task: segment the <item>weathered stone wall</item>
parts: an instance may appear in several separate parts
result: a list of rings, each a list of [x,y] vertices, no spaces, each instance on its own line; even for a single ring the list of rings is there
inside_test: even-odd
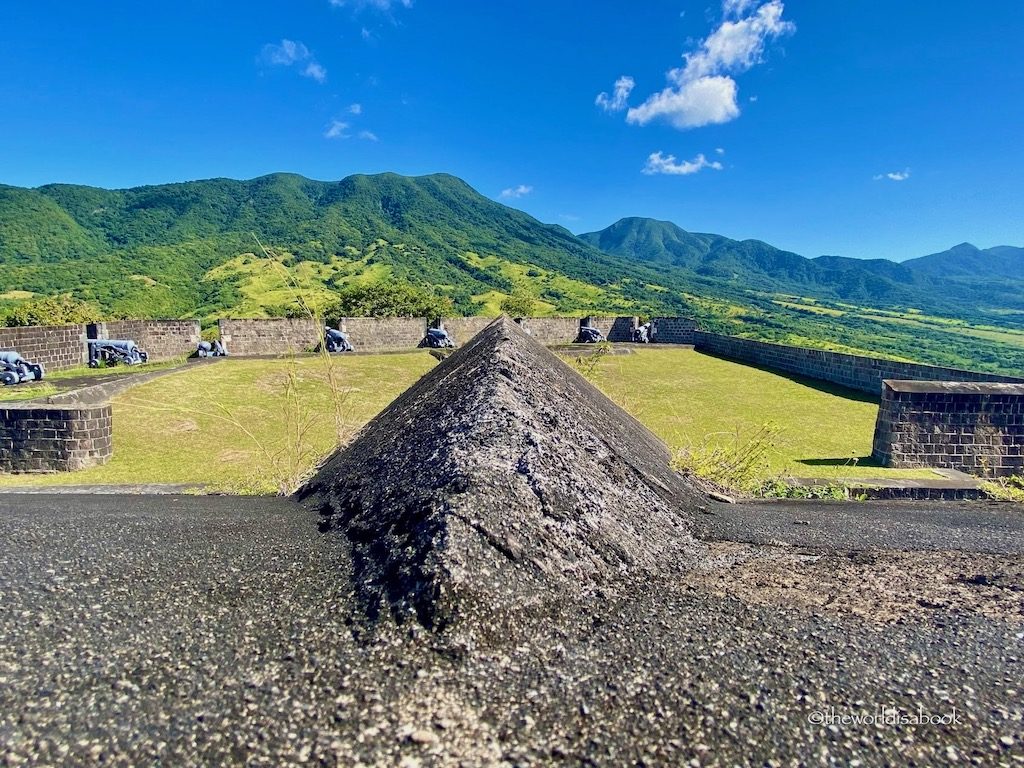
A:
[[[31,362],[41,364],[45,370],[55,371],[83,365],[87,362],[86,341],[86,333],[84,325],[65,325],[63,326],[35,326],[8,328],[0,328],[0,350],[14,350]]]
[[[269,319],[223,319],[219,320],[220,336],[230,355],[238,356],[281,355],[308,352],[315,348],[323,338],[323,329],[311,319],[273,318]]]
[[[882,388],[882,398],[874,434],[873,457],[886,466],[904,468],[928,467],[954,469],[977,475],[1005,476],[1024,473],[1024,384],[902,381],[884,381]]]
[[[191,355],[195,352],[201,337],[200,324],[198,320],[119,320],[95,324],[95,337],[90,328],[90,337],[100,339],[129,339],[135,341],[137,345],[148,353],[150,361],[164,361]]]
[[[35,473],[79,470],[106,462],[112,454],[112,431],[111,408],[109,403],[90,405],[49,405],[25,403],[0,405],[0,472],[22,472]]]
[[[806,348],[788,346],[745,339],[700,331],[694,331],[694,343],[699,351],[780,371],[795,374],[836,384],[878,396],[884,379],[903,380],[971,382],[1013,382],[1024,383],[1024,379],[970,371]]]
[[[578,336],[581,318],[553,317],[540,318],[536,317],[523,318],[521,325],[532,338],[545,345],[558,344],[565,344],[574,342]]]
[[[695,332],[699,329],[696,321],[690,318],[676,317],[653,318],[653,342],[658,343],[681,344],[691,345],[695,344]]]
[[[427,323],[426,318],[400,318],[354,317],[342,319],[338,324],[339,329],[348,334],[350,342],[357,351],[387,351],[415,349],[426,335]],[[456,336],[459,341],[463,341],[462,337]]]
[[[471,317],[446,317],[441,320],[443,326],[451,336],[453,336],[457,344],[461,345],[466,343],[474,336],[496,319],[492,317],[485,317],[473,316]]]
[[[587,320],[590,327],[598,328],[609,342],[631,342],[633,338],[633,331],[639,324],[638,317],[608,317],[590,316]]]

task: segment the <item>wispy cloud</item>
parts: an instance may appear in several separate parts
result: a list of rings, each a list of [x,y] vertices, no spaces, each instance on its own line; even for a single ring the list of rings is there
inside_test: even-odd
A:
[[[372,132],[368,130],[361,130],[358,135],[360,139],[366,140],[374,142],[378,142],[379,140],[378,136]]]
[[[878,174],[872,177],[875,181],[886,179],[898,182],[906,181],[911,176],[911,172],[910,168],[907,168],[902,171],[895,171],[882,174]]]
[[[389,12],[394,8],[411,8],[413,5],[413,0],[329,0],[329,4],[334,7],[348,7],[358,11],[368,9],[383,12]]]
[[[268,44],[263,47],[260,58],[264,63],[272,66],[293,67],[297,69],[301,75],[312,79],[319,83],[325,82],[327,77],[327,71],[316,59],[308,47],[301,42],[283,38],[279,44]]]
[[[500,194],[501,197],[505,199],[516,199],[521,198],[533,192],[533,187],[525,184],[521,184],[517,186],[504,189]]]
[[[358,115],[362,114],[363,109],[361,103],[352,103],[348,108],[348,112],[354,115]]]
[[[616,112],[621,111],[626,108],[629,96],[635,86],[635,82],[632,77],[626,76],[621,76],[614,84],[614,89],[612,97],[606,92],[601,92],[595,99],[595,104],[608,112]]]
[[[725,153],[725,149],[721,147],[717,147],[716,149],[715,147],[715,152],[719,155],[724,155]]]
[[[325,139],[344,139],[350,137],[349,131],[350,125],[343,121],[333,119],[323,134]]]
[[[666,75],[670,86],[647,98],[643,103],[627,111],[627,123],[642,125],[661,119],[681,130],[728,122],[739,116],[740,110],[737,101],[737,84],[733,76],[745,72],[762,61],[768,43],[795,30],[794,23],[782,19],[784,8],[783,0],[772,0],[762,3],[758,0],[725,0],[723,11],[725,17],[716,29],[696,46],[695,50],[684,54],[685,66],[670,70]]]
[[[650,155],[642,172],[647,175],[691,175],[697,173],[706,167],[715,170],[722,170],[723,166],[719,161],[708,161],[704,154],[698,154],[693,160],[679,162],[673,154],[664,155],[660,150]]]

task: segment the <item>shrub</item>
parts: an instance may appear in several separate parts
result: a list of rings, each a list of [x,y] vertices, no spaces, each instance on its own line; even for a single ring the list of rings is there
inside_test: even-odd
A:
[[[102,312],[96,305],[75,298],[68,294],[26,301],[16,306],[7,312],[2,320],[7,327],[25,326],[80,324],[95,322],[102,319]]]

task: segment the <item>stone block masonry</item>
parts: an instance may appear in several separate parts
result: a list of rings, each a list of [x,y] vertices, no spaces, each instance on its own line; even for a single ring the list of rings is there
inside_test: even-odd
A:
[[[680,317],[659,317],[652,320],[653,332],[653,343],[662,343],[690,345],[695,345],[695,336],[698,326],[694,319]]]
[[[7,328],[0,328],[0,350],[15,350],[28,360],[42,365],[46,371],[54,371],[82,366],[87,362],[85,326],[80,325],[65,325],[61,326],[34,326]]]
[[[223,319],[219,321],[220,336],[230,355],[237,356],[251,356],[297,354],[311,351],[319,344],[323,336],[323,329],[310,318],[272,318],[270,319]]]
[[[194,353],[200,340],[200,325],[198,320],[121,320],[104,322],[90,326],[88,331],[91,338],[106,339],[132,339],[149,354],[149,360],[154,362],[170,360],[188,356]]]
[[[521,326],[532,338],[545,345],[566,344],[573,343],[578,337],[581,318],[557,317],[529,317],[522,319]]]
[[[827,382],[867,393],[876,397],[881,393],[883,380],[951,381],[956,382],[1007,382],[1024,384],[1024,379],[971,371],[807,348],[795,347],[728,336],[696,330],[692,333],[697,351]]]
[[[599,329],[609,342],[633,342],[633,332],[639,324],[638,318],[634,316],[628,317],[607,317],[591,316],[586,319],[588,325]]]
[[[494,317],[469,316],[471,317],[450,317],[442,318],[440,322],[448,333],[453,337],[458,345],[463,345],[493,321]],[[437,326],[433,322],[431,326]]]
[[[416,349],[426,334],[427,320],[423,318],[350,317],[342,319],[338,324],[339,328],[348,334],[350,341],[356,351],[398,351]],[[464,339],[456,334],[456,337],[461,343]]]
[[[998,477],[1024,473],[1024,384],[908,381],[884,381],[873,443],[873,457],[886,466],[901,468],[927,467],[953,469],[980,476],[988,475]]]
[[[34,473],[78,470],[105,463],[112,456],[112,428],[111,407],[109,403],[89,405],[45,405],[36,403],[0,405],[0,472],[29,472]]]

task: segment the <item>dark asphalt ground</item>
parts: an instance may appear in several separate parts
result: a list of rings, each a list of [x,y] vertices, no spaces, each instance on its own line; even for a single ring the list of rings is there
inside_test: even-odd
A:
[[[630,581],[587,596],[568,594],[498,623],[472,616],[444,637],[433,636],[413,623],[367,627],[353,613],[352,568],[345,539],[318,531],[316,516],[285,500],[219,497],[1,496],[0,502],[0,763],[7,765],[502,765],[1024,765],[1024,615],[1020,611],[1024,510],[1013,506],[898,504],[713,506],[697,520],[700,537],[761,543],[718,545],[709,568],[728,575],[729,551],[789,553],[821,564],[814,552],[875,549],[960,551],[903,553],[899,562],[909,571],[945,558],[984,565],[993,602],[984,613],[935,607],[876,617],[789,600],[784,589],[738,597],[697,577]],[[850,556],[862,579],[873,575],[873,557]],[[877,717],[883,707],[889,724],[853,723],[841,717]],[[956,723],[891,723],[924,716]]]

